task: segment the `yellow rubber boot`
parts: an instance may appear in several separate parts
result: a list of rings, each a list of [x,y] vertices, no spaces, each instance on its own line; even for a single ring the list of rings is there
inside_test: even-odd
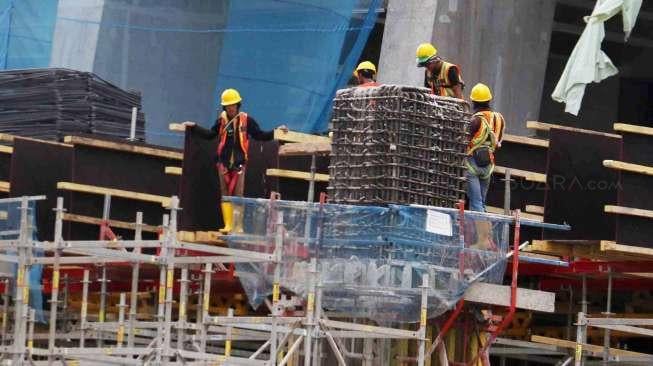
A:
[[[234,205],[233,208],[233,232],[236,233],[242,233],[243,231],[243,207],[240,205]]]
[[[222,202],[221,204],[222,216],[224,224],[224,227],[219,230],[222,233],[228,233],[232,231],[233,227],[233,206],[231,202]]]

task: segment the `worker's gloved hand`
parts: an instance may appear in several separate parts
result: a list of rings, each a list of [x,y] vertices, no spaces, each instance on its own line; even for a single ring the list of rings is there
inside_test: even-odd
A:
[[[281,130],[285,133],[287,133],[289,131],[288,127],[284,124],[281,125],[277,128]]]
[[[187,121],[180,124],[182,125],[186,128],[192,128],[196,126],[196,123],[195,122]]]

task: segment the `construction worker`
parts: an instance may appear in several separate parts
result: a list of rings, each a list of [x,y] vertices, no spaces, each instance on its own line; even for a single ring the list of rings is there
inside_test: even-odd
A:
[[[470,139],[465,162],[467,169],[466,175],[467,179],[467,193],[471,210],[485,212],[485,200],[494,166],[494,152],[500,144],[505,126],[505,121],[501,113],[490,110],[490,103],[492,96],[490,89],[485,85],[480,83],[473,86],[470,96],[474,113],[469,128]]]
[[[417,67],[425,67],[425,77],[424,86],[431,89],[432,93],[439,96],[443,96],[452,97],[464,100],[462,92],[464,84],[459,66],[442,60],[437,54],[437,50],[431,43],[421,43],[416,50],[417,63]]]
[[[358,65],[356,69],[353,73],[359,83],[358,87],[374,87],[380,85],[375,81],[376,71],[376,67],[372,62],[368,61],[363,61]]]
[[[491,89],[486,85],[478,82],[472,89],[470,96],[473,104],[474,116],[484,119],[490,126],[496,138],[496,149],[500,148],[504,136],[505,124],[505,120],[502,114],[491,109],[490,104],[492,98]]]
[[[216,153],[216,166],[220,184],[221,196],[243,196],[246,166],[248,159],[248,149],[250,137],[256,140],[263,141],[273,140],[274,131],[262,131],[255,119],[244,112],[240,111],[242,99],[238,91],[234,89],[225,89],[221,95],[221,104],[223,110],[212,127],[208,131],[192,122],[184,122],[183,125],[187,128],[191,128],[201,136],[207,139],[218,138],[218,145]],[[239,207],[233,205],[229,202],[221,202],[223,220],[226,225],[219,231],[224,232],[242,232],[242,214]],[[284,125],[277,127],[287,133],[288,128]]]

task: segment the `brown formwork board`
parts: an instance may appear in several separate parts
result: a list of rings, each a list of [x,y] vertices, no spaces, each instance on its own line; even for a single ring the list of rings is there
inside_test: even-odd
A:
[[[549,148],[546,173],[547,179],[544,206],[544,216],[545,222],[570,224],[572,230],[567,232],[557,231],[544,231],[543,239],[579,239],[610,240],[615,238],[616,223],[614,217],[603,214],[604,205],[617,202],[619,177],[617,172],[603,167],[603,160],[616,160],[620,159],[622,140],[617,136],[598,132],[575,129],[549,128]]]
[[[69,209],[71,204],[70,193],[57,191],[57,181],[70,180],[72,176],[72,165],[73,147],[70,145],[45,141],[15,137],[13,141],[13,151],[11,155],[10,196],[14,197],[40,195],[46,195],[46,200],[36,202],[36,209],[37,236],[39,240],[52,241],[54,234],[55,214],[53,210],[56,206],[57,196],[64,197],[64,207]],[[65,234],[68,229],[67,223],[63,228]]]
[[[192,129],[187,129],[185,133],[184,148],[184,159],[182,164],[179,188],[180,205],[182,209],[180,213],[179,226],[180,230],[189,231],[214,231],[223,226],[220,204],[221,200],[216,164],[217,139],[206,139]],[[248,153],[249,159],[246,169],[244,195],[248,197],[263,198],[269,197],[271,190],[279,189],[275,178],[265,176],[267,168],[277,168],[276,160],[279,143],[275,141],[264,142],[251,140]]]
[[[178,177],[165,174],[165,167],[179,164],[180,151],[163,147],[115,139],[99,138],[83,135],[66,137],[67,141],[74,143],[72,163],[72,176],[71,183],[156,196],[170,197],[178,193]],[[169,211],[159,203],[117,196],[111,199],[110,218],[118,221],[135,222],[136,211],[143,212],[143,221],[151,225],[160,225],[164,214]],[[90,217],[101,218],[104,200],[104,194],[73,191],[68,213]],[[98,238],[98,227],[94,224],[71,222],[71,237],[90,240]],[[125,238],[133,238],[133,230],[115,228]],[[154,238],[157,234],[145,232],[143,237]]]
[[[606,160],[602,163],[606,167],[619,173],[618,199],[615,204],[605,206],[606,215],[616,218],[616,226],[615,241],[649,247],[653,247],[653,195],[650,190],[653,185],[653,168],[645,165],[628,163],[621,161]]]
[[[623,143],[622,161],[629,163],[653,166],[653,128],[644,126],[621,123],[616,123],[612,126],[616,132],[622,135]]]
[[[518,136],[508,135],[503,139],[502,146],[495,152],[495,160],[497,165],[516,169],[544,174],[546,167],[547,153],[549,144],[548,140],[530,138]]]

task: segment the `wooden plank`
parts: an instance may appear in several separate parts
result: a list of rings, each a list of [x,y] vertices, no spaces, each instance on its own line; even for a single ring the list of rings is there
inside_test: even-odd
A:
[[[311,173],[291,170],[279,169],[266,169],[266,175],[270,176],[286,178],[299,179],[310,181],[311,179]],[[329,182],[329,175],[327,174],[315,173],[315,181],[320,182]]]
[[[543,222],[543,216],[539,215],[532,214],[524,212],[521,212],[521,218],[529,219],[535,221]],[[504,209],[502,208],[490,206],[486,206],[486,208],[487,212],[495,214],[504,214]],[[512,211],[511,214],[512,216]]]
[[[611,205],[604,205],[604,212],[608,213],[634,216],[653,219],[653,211],[627,207]]]
[[[531,205],[526,205],[525,210],[527,212],[535,214],[544,215],[544,208],[543,206]]]
[[[502,306],[510,306],[510,286],[499,285],[481,282],[476,282],[471,285],[464,294],[465,301]],[[555,311],[555,293],[528,289],[518,288],[517,295],[517,308],[551,313]]]
[[[5,142],[13,142],[15,136],[10,134],[0,133],[0,141]]]
[[[600,250],[609,254],[631,255],[641,260],[653,259],[653,249],[651,248],[642,247],[619,244],[613,241],[600,241]]]
[[[524,170],[514,169],[507,167],[499,166],[495,166],[494,173],[505,175],[508,168],[511,172],[511,176],[521,177],[529,181],[540,183],[546,183],[546,174],[543,174]]]
[[[224,240],[220,238],[222,234],[218,231],[198,231],[196,232],[195,233],[195,242],[204,243],[224,243]]]
[[[600,241],[596,240],[585,241],[583,240],[533,240],[530,245],[526,248],[526,251],[531,252],[564,257],[578,257],[587,258],[606,259],[607,255],[600,250]]]
[[[638,134],[649,136],[653,136],[653,128],[649,127],[629,124],[621,123],[614,123],[613,126],[614,131],[623,132]]]
[[[603,160],[603,166],[608,168],[625,171],[633,173],[643,174],[653,176],[653,167],[643,165],[628,163],[620,161],[612,160]]]
[[[184,123],[170,123],[169,125],[169,129],[170,131],[181,132],[185,132],[186,127],[182,124]]]
[[[309,134],[291,131],[286,132],[280,129],[274,129],[274,139],[279,141],[286,142],[302,142],[331,143],[331,139],[328,137]]]
[[[573,341],[564,340],[536,335],[531,335],[531,341],[533,342],[546,344],[564,348],[572,349],[576,349],[577,343]],[[653,357],[652,355],[625,350],[614,348],[610,348],[610,354],[614,356],[649,356]],[[582,344],[583,349],[593,353],[602,354],[605,348],[602,346],[587,344]]]
[[[68,182],[57,182],[57,189],[64,190],[101,195],[109,194],[112,196],[148,202],[158,203],[165,207],[169,207],[170,205],[171,198],[167,197],[137,192],[109,188]]]
[[[182,169],[181,167],[167,166],[165,168],[165,172],[166,174],[182,176]]]
[[[189,231],[179,231],[177,234],[177,239],[181,241],[188,242],[195,242],[195,232]]]
[[[0,153],[11,154],[13,153],[13,147],[4,145],[0,145]]]
[[[288,143],[280,146],[279,151],[279,156],[303,156],[315,154],[322,155],[330,154],[331,150],[331,142],[297,142],[295,143]]]
[[[112,150],[146,155],[163,158],[174,160],[183,160],[183,153],[174,151],[155,148],[146,146],[102,140],[79,136],[65,136],[64,142],[75,145],[82,145]]]
[[[10,182],[4,181],[0,181],[0,192],[10,193]]]
[[[526,121],[527,128],[532,129],[544,131],[550,131],[550,129],[559,129],[564,130],[584,133],[588,134],[599,135],[608,137],[621,138],[620,135],[602,132],[591,130],[569,127],[555,124],[545,123],[537,121]]]
[[[538,147],[548,148],[549,144],[548,140],[529,137],[509,134],[504,134],[503,139],[504,142],[507,142],[523,144]]]
[[[87,224],[100,226],[103,221],[101,218],[97,218],[83,215],[72,214],[68,213],[63,213],[63,220],[68,221]],[[116,220],[109,220],[109,226],[115,228],[126,229],[131,230],[135,230],[136,224],[134,223]],[[159,227],[150,225],[146,225],[142,225],[142,230],[146,232],[150,232],[155,233],[159,232]]]

